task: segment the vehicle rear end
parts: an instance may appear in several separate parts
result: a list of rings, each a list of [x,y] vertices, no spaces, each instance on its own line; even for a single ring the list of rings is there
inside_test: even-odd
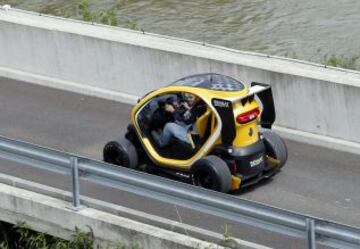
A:
[[[233,108],[235,120],[236,137],[233,142],[230,164],[231,173],[236,177],[240,178],[242,187],[257,183],[262,178],[264,170],[266,169],[266,154],[265,145],[259,133],[259,128],[258,124],[261,111],[258,102],[254,99],[252,99],[243,104],[239,101],[233,104]]]
[[[227,161],[234,179],[240,181],[240,187],[245,187],[256,183],[265,178],[272,176],[279,169],[279,163],[274,153],[264,137],[260,131],[260,127],[266,128],[270,128],[275,118],[274,105],[270,86],[262,84],[258,87],[255,85],[251,88],[249,94],[232,102],[234,120],[235,138],[233,139],[231,148],[228,152],[229,156]]]

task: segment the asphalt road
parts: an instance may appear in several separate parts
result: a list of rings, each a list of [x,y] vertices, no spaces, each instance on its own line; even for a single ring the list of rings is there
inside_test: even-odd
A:
[[[129,121],[130,106],[110,101],[23,83],[7,79],[0,78],[0,134],[11,138],[15,138],[97,159],[101,159],[102,146],[108,141],[123,134]],[[286,140],[289,151],[289,159],[282,171],[271,180],[235,194],[235,196],[260,202],[274,206],[333,220],[339,222],[360,227],[360,197],[358,193],[360,186],[358,179],[360,175],[360,156]],[[135,196],[92,183],[83,183],[82,190],[89,196],[131,207],[170,218],[178,219],[178,215],[174,216],[174,207],[164,207],[162,203],[151,202]],[[35,171],[24,166],[5,161],[0,161],[0,171],[57,187],[68,188],[67,177],[56,176],[54,173]],[[246,227],[246,233],[240,225],[234,224],[233,229],[234,234],[240,234],[242,238],[279,248],[305,248],[303,241],[287,239],[268,232],[256,230]],[[185,209],[180,211],[183,221],[206,228],[217,230],[224,222],[213,217],[212,219]]]

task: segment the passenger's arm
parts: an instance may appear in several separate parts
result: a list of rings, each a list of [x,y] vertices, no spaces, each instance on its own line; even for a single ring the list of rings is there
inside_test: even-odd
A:
[[[200,105],[202,106],[197,106],[185,112],[183,116],[184,117],[183,122],[186,124],[194,124],[198,117],[199,117],[206,112],[206,106],[204,106]]]

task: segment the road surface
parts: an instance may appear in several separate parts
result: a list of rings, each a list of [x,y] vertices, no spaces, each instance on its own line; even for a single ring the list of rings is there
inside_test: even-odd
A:
[[[129,121],[131,106],[111,101],[43,87],[7,79],[0,77],[0,134],[11,138],[15,138],[45,146],[70,152],[96,159],[101,159],[102,147],[108,141],[123,134]],[[236,193],[235,197],[247,199],[286,209],[332,220],[349,225],[360,226],[360,197],[358,193],[360,186],[358,179],[360,175],[360,156],[287,140],[286,141],[289,151],[289,159],[282,171],[271,180],[254,187]],[[141,198],[103,186],[85,182],[82,186],[82,192],[89,196],[178,220],[179,218],[173,207],[164,207],[165,203],[146,202]],[[61,188],[70,188],[68,177],[55,176],[54,173],[37,171],[8,161],[0,161],[0,172],[5,173]],[[235,224],[232,232],[247,240],[257,242],[278,248],[305,248],[305,243],[300,240],[288,240],[282,236],[249,228],[245,229]],[[224,222],[215,218],[209,219],[202,214],[196,214],[192,211],[184,209],[180,211],[182,221],[219,231]]]

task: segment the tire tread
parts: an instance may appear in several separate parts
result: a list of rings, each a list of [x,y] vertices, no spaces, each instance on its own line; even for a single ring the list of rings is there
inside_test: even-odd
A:
[[[278,167],[282,168],[286,162],[288,157],[288,151],[285,143],[283,139],[276,133],[270,130],[266,130],[262,132],[266,145],[271,147],[276,157],[280,162],[280,166]]]

